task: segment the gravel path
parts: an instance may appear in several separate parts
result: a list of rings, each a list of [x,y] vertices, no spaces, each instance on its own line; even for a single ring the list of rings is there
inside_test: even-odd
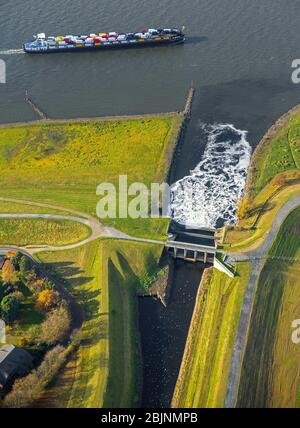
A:
[[[297,196],[287,202],[278,213],[261,247],[254,251],[242,254],[233,254],[229,255],[229,259],[233,261],[250,261],[252,265],[252,269],[244,298],[236,337],[232,357],[229,377],[225,401],[225,408],[235,408],[237,397],[242,364],[244,354],[251,315],[254,299],[256,287],[261,270],[265,262],[265,258],[273,243],[282,224],[290,212],[300,205],[300,196]]]
[[[0,197],[0,201],[11,202],[26,205],[40,207],[70,213],[70,216],[66,215],[44,214],[0,214],[0,218],[16,219],[20,218],[35,219],[45,219],[68,220],[77,222],[88,226],[91,230],[91,235],[85,240],[65,246],[28,246],[19,249],[25,250],[27,254],[32,255],[41,251],[57,251],[68,250],[79,247],[100,238],[110,238],[152,244],[164,245],[163,241],[154,240],[134,237],[126,234],[112,227],[101,224],[99,220],[94,217],[76,210],[67,209],[62,207],[50,204],[22,200],[10,198],[4,198]],[[7,246],[7,248],[17,249],[15,247]]]

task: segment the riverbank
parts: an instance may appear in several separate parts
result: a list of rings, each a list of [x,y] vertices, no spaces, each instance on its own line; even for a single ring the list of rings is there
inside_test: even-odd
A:
[[[2,173],[0,197],[4,197],[56,205],[66,209],[74,209],[95,217],[97,204],[100,198],[96,194],[97,186],[102,183],[112,183],[115,187],[118,198],[119,186],[119,176],[127,175],[128,183],[141,182],[150,188],[151,183],[164,182],[173,158],[173,153],[177,143],[178,133],[183,121],[183,114],[121,121],[91,121],[79,123],[58,122],[4,128],[0,128],[0,137],[2,141],[2,149],[0,153],[0,161]],[[109,218],[102,221],[128,234],[161,240],[167,227],[166,219],[142,218],[135,220],[128,218]]]
[[[253,155],[251,162],[247,179],[245,195],[240,205],[239,220],[235,227],[225,227],[222,242],[224,249],[231,252],[252,250],[259,247],[267,233],[269,226],[273,221],[281,207],[291,198],[298,194],[300,181],[300,106],[297,105],[279,119],[269,130],[260,142]]]
[[[293,307],[292,301],[296,300],[297,290],[293,285],[299,271],[297,257],[300,244],[297,228],[298,222],[296,212],[290,212],[299,205],[300,189],[300,138],[300,107],[296,106],[278,120],[261,141],[252,159],[245,197],[240,207],[240,218],[237,226],[226,230],[224,242],[224,248],[232,252],[232,258],[238,260],[248,260],[252,262],[251,280],[243,304],[242,314],[235,343],[235,350],[231,363],[231,373],[226,396],[226,407],[296,407],[298,402],[299,379],[297,374],[299,370],[294,346],[291,341],[291,325],[298,307]]]
[[[156,113],[129,115],[104,116],[86,117],[82,117],[66,119],[50,119],[52,118],[44,119],[39,119],[30,121],[22,122],[15,122],[0,124],[0,128],[11,128],[29,126],[44,125],[67,124],[78,123],[101,122],[119,121],[136,120],[142,120],[146,118],[149,119],[149,118],[181,116],[183,112],[178,111],[176,112]]]
[[[224,274],[212,268],[205,269],[197,294],[195,307],[189,331],[183,359],[172,402],[172,408],[207,408],[224,407],[227,383],[229,374],[231,356],[243,299],[249,277],[250,263],[243,263],[238,266],[237,275],[233,280]]]

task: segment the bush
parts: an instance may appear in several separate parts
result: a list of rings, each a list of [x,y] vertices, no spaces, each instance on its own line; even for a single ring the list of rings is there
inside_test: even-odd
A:
[[[57,346],[46,354],[43,361],[37,369],[25,377],[16,381],[13,386],[12,391],[4,398],[3,407],[8,408],[23,408],[28,407],[40,396],[47,385],[53,378],[66,359],[68,352],[63,346]]]
[[[19,310],[20,305],[20,301],[18,297],[16,297],[13,292],[13,294],[8,295],[3,298],[1,302],[0,307],[1,316],[5,322],[11,323],[16,320]]]
[[[52,309],[58,304],[59,300],[59,294],[56,292],[51,290],[45,289],[38,294],[36,302],[36,309],[40,312],[47,312]]]
[[[44,343],[48,345],[53,345],[66,339],[68,333],[70,329],[71,323],[71,319],[69,311],[65,301],[63,305],[62,303],[58,308],[52,310],[47,316],[41,327],[40,342]]]
[[[19,281],[18,274],[11,260],[7,259],[3,265],[1,274],[2,276],[2,280],[5,285],[10,285],[15,286]]]

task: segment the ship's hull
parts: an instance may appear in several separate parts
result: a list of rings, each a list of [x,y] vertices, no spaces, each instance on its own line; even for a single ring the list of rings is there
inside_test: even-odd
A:
[[[107,50],[122,49],[137,48],[156,47],[168,45],[177,45],[182,44],[186,41],[184,36],[179,36],[171,39],[161,40],[129,41],[131,42],[111,42],[104,44],[88,46],[61,46],[49,47],[45,48],[37,47],[29,47],[25,44],[23,48],[26,53],[33,54],[41,54],[74,52],[91,51]]]

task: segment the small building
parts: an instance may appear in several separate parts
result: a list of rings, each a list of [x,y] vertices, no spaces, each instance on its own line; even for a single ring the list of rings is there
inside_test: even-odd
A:
[[[0,393],[11,386],[16,378],[25,376],[33,367],[33,358],[30,353],[23,349],[7,344],[0,348]]]

